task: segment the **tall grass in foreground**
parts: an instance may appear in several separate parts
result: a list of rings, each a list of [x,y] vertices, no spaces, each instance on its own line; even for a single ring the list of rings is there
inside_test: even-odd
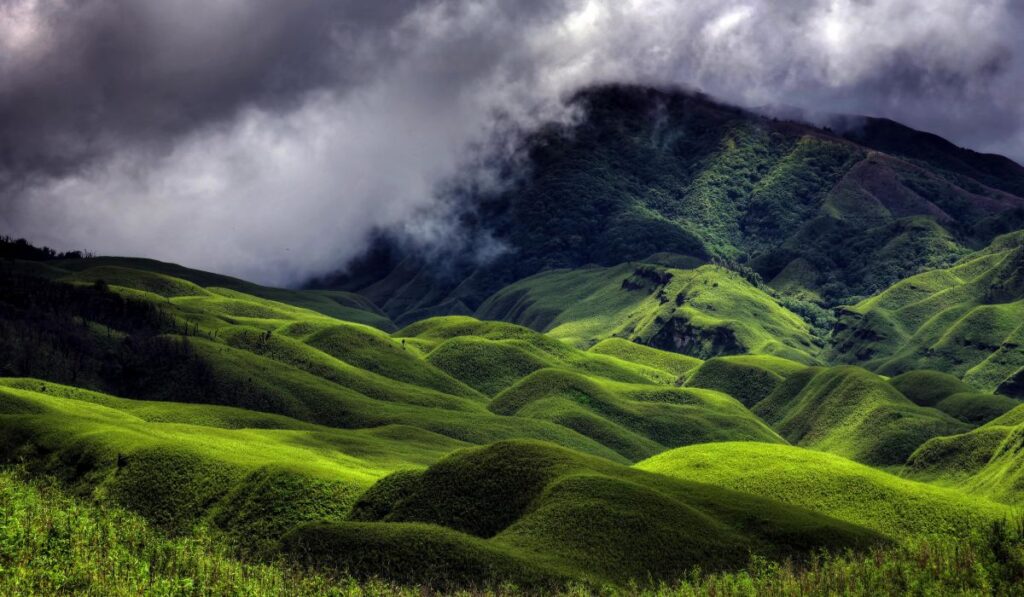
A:
[[[282,562],[261,564],[239,561],[209,533],[170,538],[151,528],[141,517],[123,510],[98,506],[68,496],[53,484],[40,480],[26,481],[17,471],[0,470],[0,595],[63,594],[124,595],[425,595],[433,592],[425,587],[400,587],[384,582],[360,582],[351,578],[298,569]],[[563,590],[571,596],[608,595],[722,596],[785,595],[1024,595],[1024,522],[999,523],[973,541],[960,542],[947,538],[922,540],[905,547],[878,548],[864,554],[822,555],[801,566],[755,558],[740,572],[707,574],[695,569],[688,578],[651,588],[597,588],[580,584]],[[493,589],[461,592],[468,595],[511,595],[519,593],[512,584]]]

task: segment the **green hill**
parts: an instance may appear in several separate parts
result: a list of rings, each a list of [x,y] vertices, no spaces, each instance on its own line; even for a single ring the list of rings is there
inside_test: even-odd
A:
[[[901,478],[838,456],[792,446],[737,443],[712,444],[675,449],[636,464],[635,468],[687,480],[736,490],[794,505],[840,520],[875,530],[897,541],[935,534],[948,534],[964,537],[993,521],[1009,515],[1010,510],[1004,506],[963,493]]]
[[[1024,445],[1024,405],[1020,405],[1001,416],[967,433],[932,439],[917,449],[909,459],[907,465],[907,474],[913,477],[941,484],[956,486],[970,493],[987,496],[1000,501],[1018,505],[1024,502]]]
[[[933,371],[910,371],[894,378],[889,382],[898,390],[919,406],[928,406],[933,407],[967,423],[978,425],[984,424],[1017,407],[1021,402],[1003,395],[978,392],[952,375]]]
[[[735,440],[782,442],[781,438],[734,399],[724,394],[707,390],[669,387],[661,388],[601,380],[558,369],[540,369],[496,396],[489,406],[491,411],[503,415],[533,418],[554,422],[591,438],[632,460],[638,460],[669,448],[696,443]]]
[[[338,319],[366,324],[388,331],[393,331],[395,327],[388,317],[368,299],[356,293],[330,290],[292,290],[266,287],[232,277],[187,268],[174,264],[147,259],[120,257],[93,257],[78,259],[63,259],[47,262],[47,267],[66,271],[70,277],[90,281],[103,278],[109,284],[116,284],[134,288],[144,279],[174,278],[189,282],[194,286],[224,288],[314,311]],[[122,276],[111,276],[117,270],[122,271]]]
[[[703,363],[691,373],[686,382],[686,386],[718,390],[736,398],[747,407],[751,407],[767,397],[788,377],[805,369],[802,364],[770,355],[738,355],[734,356],[713,358]]]
[[[930,271],[900,281],[879,294],[846,309],[837,326],[831,346],[822,356],[828,360],[862,364],[883,374],[894,375],[916,369],[940,370],[958,377],[975,389],[994,391],[1024,367],[1024,353],[1019,348],[1024,342],[1024,235],[1019,232],[999,237],[988,247],[963,259],[950,268]]]
[[[708,265],[689,271],[644,264],[628,263],[609,268],[589,267],[573,270],[547,271],[511,284],[484,301],[477,311],[479,318],[518,323],[581,347],[588,347],[602,340],[617,337],[703,359],[724,354],[767,353],[810,363],[818,349],[809,325],[770,296],[738,275],[721,267]]]
[[[345,517],[358,495],[380,477],[397,468],[422,466],[465,444],[443,436],[413,428],[387,427],[359,430],[337,430],[284,417],[225,407],[128,400],[37,380],[2,380],[0,391],[0,454],[6,463],[21,462],[35,472],[54,475],[82,494],[101,495],[142,514],[165,529],[183,533],[203,521],[219,526],[259,551],[270,549],[282,534],[300,521]]]
[[[336,567],[365,575],[376,571],[411,582],[428,582],[445,569],[451,578],[490,581],[515,573],[531,584],[557,575],[616,583],[674,578],[697,563],[705,569],[732,568],[751,552],[774,558],[805,553],[810,549],[861,547],[881,540],[874,532],[779,503],[719,488],[635,470],[545,444],[526,442],[503,442],[483,448],[457,452],[419,474],[384,479],[362,497],[356,508],[358,522],[306,525],[287,537],[289,547],[315,561],[329,561]],[[405,549],[401,546],[420,545],[420,550]]]
[[[826,369],[811,368],[793,375],[782,383],[766,398],[754,406],[753,411],[775,429],[781,436],[794,445],[829,452],[867,464],[883,466],[902,465],[916,448],[932,437],[955,434],[969,430],[970,426],[937,410],[916,405],[883,379],[863,369],[846,366]]]
[[[612,356],[627,361],[665,371],[679,378],[684,378],[690,373],[701,363],[699,359],[671,352],[654,349],[638,343],[619,338],[610,338],[601,341],[590,348],[587,352]]]

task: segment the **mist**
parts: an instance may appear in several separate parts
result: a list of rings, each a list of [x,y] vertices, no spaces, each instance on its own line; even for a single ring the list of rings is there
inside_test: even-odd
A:
[[[427,247],[451,241],[450,212],[454,208],[442,191],[455,178],[490,181],[480,156],[510,157],[516,137],[544,122],[579,117],[564,102],[579,87],[606,82],[685,86],[741,106],[788,106],[815,114],[838,113],[885,116],[944,136],[959,144],[1024,160],[1024,104],[1021,100],[1024,8],[1011,1],[906,0],[688,1],[632,0],[355,2],[267,0],[166,0],[155,4],[122,0],[0,0],[0,231],[60,249],[84,248],[97,253],[153,257],[275,285],[293,285],[340,267],[363,250],[374,229],[395,229]]]

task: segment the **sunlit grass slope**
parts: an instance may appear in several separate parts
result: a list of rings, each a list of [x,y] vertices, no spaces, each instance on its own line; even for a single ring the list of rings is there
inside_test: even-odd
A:
[[[203,520],[242,537],[254,548],[271,544],[283,533],[300,521],[344,517],[359,494],[378,478],[396,469],[423,466],[466,443],[414,428],[390,427],[342,431],[285,418],[226,407],[135,401],[36,380],[4,380],[0,386],[0,453],[7,462],[21,462],[34,471],[54,475],[81,493],[107,497],[172,531],[187,531]]]
[[[1024,343],[1024,231],[1000,236],[987,248],[965,258],[950,268],[930,271],[903,280],[882,292],[847,309],[825,358],[836,361],[865,363],[867,367],[889,375],[917,369],[934,369],[955,375],[976,389],[993,391],[1024,366],[1024,353],[1019,349]]]
[[[798,447],[740,442],[728,442],[680,448],[668,451],[636,464],[635,468],[678,478],[732,489],[793,505],[874,530],[900,541],[923,535],[940,534],[966,536],[1010,514],[1010,509],[1000,504],[954,490],[908,480],[838,456]]]
[[[458,452],[422,472],[385,478],[359,500],[353,515],[357,522],[303,525],[287,538],[289,548],[311,559],[364,575],[377,573],[411,582],[429,581],[443,569],[454,579],[475,578],[489,580],[495,575],[528,570],[527,580],[540,582],[554,575],[620,583],[674,578],[697,564],[704,569],[734,568],[752,552],[773,558],[795,556],[817,548],[839,549],[866,546],[881,539],[875,532],[774,501],[703,484],[643,472],[547,444],[516,441]]]
[[[627,361],[647,366],[668,372],[680,379],[684,378],[703,362],[694,357],[657,349],[621,338],[609,338],[599,342],[590,348],[587,352],[612,356]]]
[[[581,351],[546,335],[521,326],[501,322],[481,321],[464,315],[426,319],[401,330],[395,335],[419,342],[427,352],[427,361],[446,373],[488,395],[494,395],[534,371],[547,367],[564,368],[583,374],[622,382],[667,384],[677,379],[672,373],[634,361],[625,360],[596,352]]]
[[[608,268],[592,267],[544,272],[511,284],[486,300],[476,312],[479,318],[516,322],[581,347],[588,347],[606,338],[622,338],[700,358],[724,354],[757,353],[775,354],[804,362],[812,362],[818,349],[806,322],[737,274],[718,266],[706,265],[693,270],[681,270],[646,264],[628,263]]]
[[[151,273],[160,276],[187,281],[196,286],[231,289],[255,296],[312,310],[334,318],[366,324],[388,331],[396,329],[394,325],[383,312],[370,301],[361,295],[349,292],[326,290],[294,290],[266,287],[232,277],[186,268],[175,264],[140,258],[112,257],[96,257],[92,258],[60,260],[49,263],[51,267],[59,268],[83,280],[102,278],[111,284],[116,284],[114,280],[105,278],[115,269]]]
[[[668,387],[662,388],[596,379],[560,369],[540,369],[496,396],[489,407],[495,413],[551,421],[590,437],[632,460],[637,460],[673,447],[703,442],[742,440],[781,442],[779,436],[732,397],[718,392],[703,389]]]
[[[765,399],[754,406],[753,411],[772,426],[784,438],[795,445],[829,452],[871,465],[900,465],[919,446],[932,437],[969,431],[970,426],[937,410],[916,405],[886,381],[873,373],[856,367],[843,366],[824,369],[812,368],[793,374]]]
[[[908,460],[907,472],[909,476],[945,485],[957,486],[968,492],[1016,505],[1024,504],[1024,404],[967,433],[932,439],[916,450]]]

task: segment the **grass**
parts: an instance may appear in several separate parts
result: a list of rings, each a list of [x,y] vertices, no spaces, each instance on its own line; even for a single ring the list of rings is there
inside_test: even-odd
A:
[[[1020,405],[1020,401],[1006,396],[977,391],[954,376],[936,371],[911,371],[890,379],[892,385],[916,404],[935,408],[969,424],[980,425],[992,420]]]
[[[369,325],[387,331],[393,331],[395,327],[388,317],[369,300],[355,293],[326,290],[292,290],[265,287],[235,278],[187,268],[174,264],[147,259],[119,257],[96,257],[81,259],[68,259],[49,262],[49,266],[58,268],[70,278],[85,281],[102,279],[109,284],[137,288],[141,279],[157,280],[171,278],[195,287],[228,289],[242,292],[249,295],[314,311],[333,318]],[[125,270],[132,273],[127,276],[122,275]]]
[[[764,445],[746,442],[726,442],[680,448],[662,453],[635,465],[638,469],[741,491],[776,500],[874,530],[900,542],[931,535],[967,537],[977,530],[1011,514],[1011,510],[1004,505],[954,490],[905,479],[835,455],[799,447],[780,445]]]
[[[845,366],[825,369],[811,369],[794,375],[754,407],[754,412],[773,427],[780,435],[793,444],[833,453],[863,463],[880,466],[902,465],[913,451],[931,437],[967,432],[971,427],[937,410],[916,405],[883,379],[868,371],[855,367]]]
[[[817,349],[808,323],[738,275],[723,268],[707,265],[688,271],[634,263],[627,263],[608,268],[588,267],[571,270],[551,270],[513,283],[486,300],[477,311],[477,317],[518,323],[585,349],[608,338],[621,338],[701,358],[722,354],[753,353],[777,354],[805,362],[813,362]]]
[[[722,392],[734,397],[747,407],[752,407],[769,396],[775,389],[787,377],[804,369],[804,365],[783,359],[766,355],[741,355],[737,356],[713,358],[703,363],[689,376],[686,386],[711,389]]]
[[[495,413],[550,421],[574,430],[599,442],[631,460],[638,460],[670,448],[695,443],[734,440],[781,442],[781,438],[734,399],[722,393],[702,389],[667,387],[663,388],[593,379],[567,371],[555,369],[542,369],[530,375],[496,396],[488,408]]]
[[[1024,501],[1021,496],[1024,488],[1024,456],[1022,450],[1024,423],[1024,405],[1020,405],[977,428],[966,433],[932,439],[915,451],[908,461],[908,475],[939,484],[953,486],[978,495],[983,495],[1002,502],[1019,505]]]
[[[238,559],[214,533],[202,532],[186,537],[167,537],[136,514],[69,497],[51,482],[27,480],[19,473],[5,469],[0,472],[0,592],[6,595],[66,594],[103,595],[293,595],[412,596],[429,592],[428,586],[371,580],[360,582],[350,576],[315,571],[279,560],[260,564]],[[914,540],[895,546],[871,548],[864,553],[820,554],[801,564],[753,558],[738,571],[710,573],[696,570],[654,587],[572,584],[551,589],[548,593],[576,597],[595,594],[607,596],[718,596],[836,594],[850,595],[917,594],[1008,595],[1023,581],[1024,533],[1012,526],[1001,525],[971,541],[936,538]],[[468,585],[480,593],[497,597],[522,594],[523,588],[508,582],[487,585],[475,579]],[[436,558],[441,551],[420,550],[419,555]]]
[[[685,377],[701,364],[702,360],[672,352],[655,349],[638,343],[629,341],[622,338],[608,338],[597,343],[587,350],[588,352],[607,355],[631,362],[668,372],[678,379]]]
[[[805,555],[815,548],[866,547],[881,540],[876,533],[772,501],[727,490],[640,471],[545,444],[517,441],[457,452],[414,477],[404,479],[402,491],[382,491],[371,510],[380,522],[354,522],[308,525],[296,530],[287,541],[317,559],[317,548],[338,569],[352,569],[364,561],[376,561],[385,574],[398,574],[410,582],[425,582],[433,572],[416,561],[423,554],[391,549],[399,543],[445,548],[428,559],[457,578],[482,566],[495,570],[507,569],[508,560],[494,561],[499,553],[519,555],[514,565],[528,564],[538,576],[555,572],[591,582],[625,583],[630,579],[672,579],[699,564],[707,569],[732,568],[751,552],[774,558]]]
[[[987,248],[964,258],[951,267],[925,272],[903,280],[846,310],[831,347],[826,351],[825,358],[835,361],[864,363],[870,368],[889,375],[924,369],[939,370],[963,379],[973,389],[992,392],[1024,366],[1024,358],[1017,347],[1024,341],[1024,274],[1022,268],[1024,261],[1024,235],[1018,232],[999,237]]]
[[[48,269],[34,301],[9,291],[0,295],[0,324],[16,323],[0,344],[6,372],[40,362],[67,384],[24,376],[0,378],[0,453],[4,461],[48,477],[98,511],[126,509],[143,518],[154,540],[181,546],[193,540],[228,569],[257,566],[275,579],[289,578],[295,563],[321,569],[308,575],[312,592],[335,590],[335,580],[351,591],[449,589],[471,585],[555,592],[580,581],[589,587],[706,587],[741,581],[751,556],[773,570],[793,570],[789,582],[820,565],[863,567],[853,552],[881,545],[900,562],[924,534],[966,535],[1005,515],[1021,493],[1021,410],[1003,396],[981,395],[949,376],[923,371],[887,380],[861,369],[811,367],[783,341],[758,353],[695,359],[614,336],[585,349],[520,325],[449,315],[417,321],[395,334],[254,294],[215,275],[186,271],[180,279],[170,266],[136,270],[119,260]],[[740,276],[715,284],[718,268],[706,266],[704,283],[663,268],[633,268],[626,286],[696,284],[697,293],[670,307],[715,306],[756,318],[762,304],[737,295],[729,284],[752,286]],[[774,335],[767,319],[719,336],[689,319],[663,339],[697,338],[702,351],[724,339]],[[15,578],[38,587],[110,586],[111,580],[70,580],[24,566]],[[897,467],[913,452],[907,474],[936,486],[901,479],[833,455],[783,446],[788,441],[879,466]],[[116,381],[130,400],[105,391]],[[993,420],[976,430],[942,411],[973,423]],[[662,471],[639,470],[657,461],[669,467]],[[846,555],[815,556],[819,548]],[[379,574],[398,584],[375,584]],[[188,571],[197,583],[214,582]]]
[[[387,428],[340,430],[229,408],[131,401],[32,380],[10,380],[0,390],[3,402],[0,424],[4,460],[24,463],[33,471],[54,475],[82,493],[109,497],[114,502],[142,514],[160,526],[178,532],[187,532],[196,524],[234,521],[224,529],[245,534],[245,541],[266,549],[289,527],[302,520],[345,516],[359,494],[377,479],[398,468],[422,466],[463,445],[446,437],[413,429]]]

